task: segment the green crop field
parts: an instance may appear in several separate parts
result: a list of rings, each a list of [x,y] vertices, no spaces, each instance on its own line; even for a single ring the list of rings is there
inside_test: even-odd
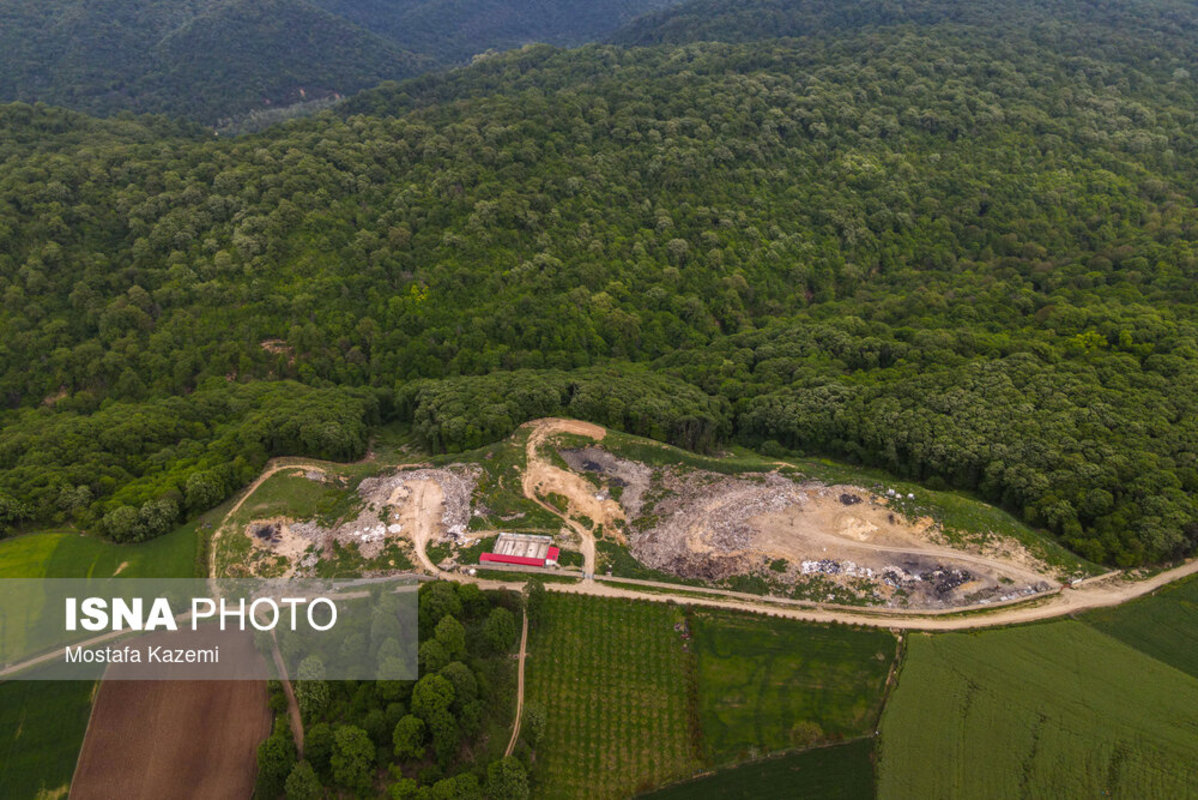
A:
[[[0,684],[0,785],[6,800],[32,800],[39,797],[52,798],[65,797],[65,790],[71,779],[90,713],[93,681],[52,682],[29,682],[9,682]]]
[[[688,702],[688,674],[690,657],[683,649],[684,640],[673,627],[684,619],[681,609],[668,605],[549,594],[543,618],[530,633],[530,651],[526,665],[526,704],[545,708],[548,722],[534,762],[535,796],[543,798],[617,798],[692,775],[700,766],[694,747],[692,714]]]
[[[35,533],[0,541],[0,578],[34,578],[111,577],[120,569],[120,577],[156,578],[165,577],[192,577],[195,571],[196,553],[199,542],[196,525],[192,523],[156,539],[144,543],[123,545],[73,532],[57,532]]]
[[[1198,680],[1079,622],[1065,621],[979,633],[911,636],[899,683],[886,709],[882,725],[879,796],[900,799],[1027,797],[1061,798],[1120,797],[1143,799],[1196,797],[1198,777]]]
[[[1198,578],[1191,578],[1185,581],[1164,587],[1153,595],[1113,608],[1096,610],[1083,615],[1080,619],[1095,628],[1153,657],[1198,677]]]
[[[668,787],[642,796],[642,800],[792,800],[797,797],[806,800],[874,800],[875,786],[872,758],[874,741],[870,738],[828,747],[817,748],[721,770],[709,776]]]
[[[717,765],[759,756],[772,751],[808,746],[828,738],[849,738],[872,733],[882,704],[887,676],[896,653],[896,638],[888,631],[807,624],[753,615],[703,609],[692,611],[691,619],[698,664],[699,709],[707,756]]]

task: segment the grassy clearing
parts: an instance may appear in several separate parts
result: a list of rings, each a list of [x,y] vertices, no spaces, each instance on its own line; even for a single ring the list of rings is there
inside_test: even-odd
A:
[[[886,798],[1121,797],[1142,799],[1194,797],[1198,779],[1198,681],[1079,622],[1065,621],[978,633],[911,636],[899,684],[887,706],[882,725],[879,795]]]
[[[7,800],[31,800],[40,796],[65,797],[65,792],[57,793],[69,786],[90,715],[94,681],[16,681],[0,684],[0,785]]]
[[[804,747],[825,741],[872,734],[883,702],[886,680],[896,654],[896,639],[889,631],[818,625],[718,610],[694,609],[690,614],[694,648],[698,661],[699,710],[707,757],[717,765],[758,757],[768,752]]]
[[[684,619],[682,610],[674,606],[552,594],[546,597],[544,617],[530,633],[530,654],[526,666],[526,703],[547,709],[547,726],[534,763],[535,798],[619,798],[693,774],[700,765],[695,752],[693,714],[688,697],[689,656],[683,649],[683,640],[673,627]]]
[[[276,517],[286,517],[296,520],[309,520],[319,518],[329,521],[335,520],[352,512],[352,504],[357,497],[356,493],[336,484],[307,479],[299,469],[277,473],[264,481],[244,503],[232,521],[240,526],[252,520]]]
[[[1198,678],[1198,578],[1192,577],[1184,581],[1164,587],[1152,595],[1114,608],[1096,610],[1080,617],[1081,621],[1147,654]]]
[[[807,800],[874,800],[875,786],[872,760],[873,739],[863,739],[834,746],[824,747],[755,762],[719,771],[706,777],[662,789],[644,796],[640,800],[791,800],[798,797]]]

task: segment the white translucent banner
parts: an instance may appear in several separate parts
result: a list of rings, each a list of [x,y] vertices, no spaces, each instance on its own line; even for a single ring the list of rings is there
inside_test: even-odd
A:
[[[0,580],[0,679],[51,680],[109,679],[146,680],[257,680],[281,677],[336,680],[414,680],[417,676],[418,585],[409,579],[224,579],[96,579]]]

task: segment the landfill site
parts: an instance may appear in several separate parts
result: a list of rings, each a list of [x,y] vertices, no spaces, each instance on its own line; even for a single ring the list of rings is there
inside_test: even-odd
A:
[[[597,446],[561,451],[570,468],[599,477],[604,493],[619,487],[619,499],[628,521],[622,533],[633,556],[644,565],[682,577],[718,581],[737,575],[757,575],[789,587],[816,580],[838,587],[871,604],[910,608],[946,608],[1002,602],[1046,591],[1054,580],[1051,570],[1017,546],[1008,546],[997,554],[950,546],[932,517],[919,514],[916,496],[883,487],[869,488],[795,480],[776,473],[752,473],[735,476],[669,467],[655,469],[616,456]]]

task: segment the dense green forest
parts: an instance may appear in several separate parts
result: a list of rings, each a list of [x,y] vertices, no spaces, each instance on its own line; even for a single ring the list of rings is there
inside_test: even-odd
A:
[[[953,22],[954,5],[859,30],[848,23],[792,39],[653,46],[534,47],[360,94],[330,112],[233,141],[216,140],[159,118],[102,120],[21,103],[0,108],[0,388],[7,406],[0,435],[0,507],[9,526],[66,519],[136,538],[158,531],[157,516],[191,512],[188,485],[197,474],[229,491],[269,454],[356,455],[375,420],[406,420],[430,450],[471,448],[543,413],[566,413],[705,450],[731,439],[772,451],[808,451],[878,466],[930,483],[974,490],[1056,533],[1082,556],[1126,566],[1189,554],[1198,542],[1198,212],[1198,120],[1191,50],[1174,48],[1161,19],[1183,32],[1198,18],[1192,5],[1139,3],[1144,24],[1120,28],[1097,5],[1082,34],[1065,23],[1051,42],[1036,21],[1056,5],[1007,5]],[[52,447],[65,434],[87,446]],[[113,442],[94,430],[127,432]]]
[[[0,100],[38,101],[103,115],[125,111],[173,114],[213,125],[252,113],[267,120],[307,112],[326,101],[376,84],[383,79],[397,80],[432,69],[466,62],[473,55],[535,42],[577,44],[604,37],[639,13],[664,7],[671,0],[608,0],[519,2],[515,0],[245,0],[8,0],[0,6]]]

